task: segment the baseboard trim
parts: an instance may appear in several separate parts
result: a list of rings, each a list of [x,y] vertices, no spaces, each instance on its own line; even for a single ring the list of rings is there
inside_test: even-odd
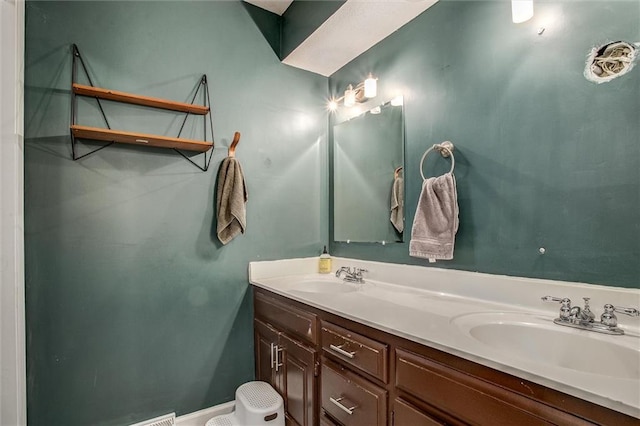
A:
[[[204,426],[207,421],[213,417],[220,415],[228,414],[232,412],[235,405],[235,401],[231,401],[201,410],[177,417],[176,420],[176,426]]]

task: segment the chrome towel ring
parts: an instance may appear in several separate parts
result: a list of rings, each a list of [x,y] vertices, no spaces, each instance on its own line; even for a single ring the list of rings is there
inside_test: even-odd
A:
[[[451,157],[451,168],[449,173],[453,173],[455,163],[454,154],[453,156],[454,147],[453,143],[449,141],[445,141],[439,144],[435,144],[431,147],[425,151],[420,161],[420,173],[423,179],[426,180],[423,171],[423,163],[426,157],[431,151],[435,150],[439,152],[444,158]]]

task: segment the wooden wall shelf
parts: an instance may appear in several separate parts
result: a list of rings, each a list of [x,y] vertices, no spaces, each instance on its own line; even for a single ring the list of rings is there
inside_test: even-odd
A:
[[[85,96],[120,102],[176,111],[200,115],[205,115],[209,112],[210,108],[206,106],[184,103],[128,93],[85,85],[73,83],[72,87],[75,94]]]
[[[172,149],[201,170],[207,171],[213,155],[212,149],[214,145],[213,124],[210,107],[210,100],[206,75],[202,76],[194,93],[191,103],[179,102],[96,87],[93,83],[77,46],[73,43],[72,48],[73,61],[72,66],[72,104],[70,128],[72,155],[73,161],[78,160],[94,153],[115,143],[120,143]],[[168,110],[185,114],[177,137],[172,137],[112,129],[100,100],[106,100]],[[76,123],[77,113],[77,96],[93,97],[97,102],[100,113],[106,124],[106,128],[84,126]],[[191,114],[198,115],[203,117],[204,140],[195,140],[180,137],[188,118]],[[76,147],[76,139],[86,139],[110,142],[82,155],[78,155]],[[204,154],[204,162],[203,167],[196,163],[188,156],[184,154],[182,150],[199,152]],[[90,85],[77,84],[77,64],[81,65]],[[200,92],[202,88],[203,105],[198,105],[193,103]],[[207,141],[208,129],[211,134],[211,142]]]
[[[120,143],[157,147],[186,150],[190,151],[205,152],[212,148],[213,143],[206,141],[170,137],[141,133],[107,129],[101,128],[78,125],[71,125],[71,130],[76,138],[97,140]]]

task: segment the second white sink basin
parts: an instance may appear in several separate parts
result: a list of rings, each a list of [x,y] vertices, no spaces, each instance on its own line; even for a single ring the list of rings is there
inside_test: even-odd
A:
[[[551,320],[532,315],[509,313],[480,313],[464,315],[454,318],[452,322],[468,335],[479,342],[507,355],[535,362],[592,374],[632,380],[640,380],[640,341],[637,336],[620,336],[600,335],[594,332],[563,327],[555,324]]]

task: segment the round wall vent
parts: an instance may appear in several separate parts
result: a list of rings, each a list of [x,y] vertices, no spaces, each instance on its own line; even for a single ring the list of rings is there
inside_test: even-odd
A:
[[[621,41],[617,41],[593,48],[588,57],[584,74],[587,79],[594,82],[599,83],[607,82],[615,78],[625,74],[633,68],[634,62],[637,52],[637,48],[633,45],[629,43]]]

